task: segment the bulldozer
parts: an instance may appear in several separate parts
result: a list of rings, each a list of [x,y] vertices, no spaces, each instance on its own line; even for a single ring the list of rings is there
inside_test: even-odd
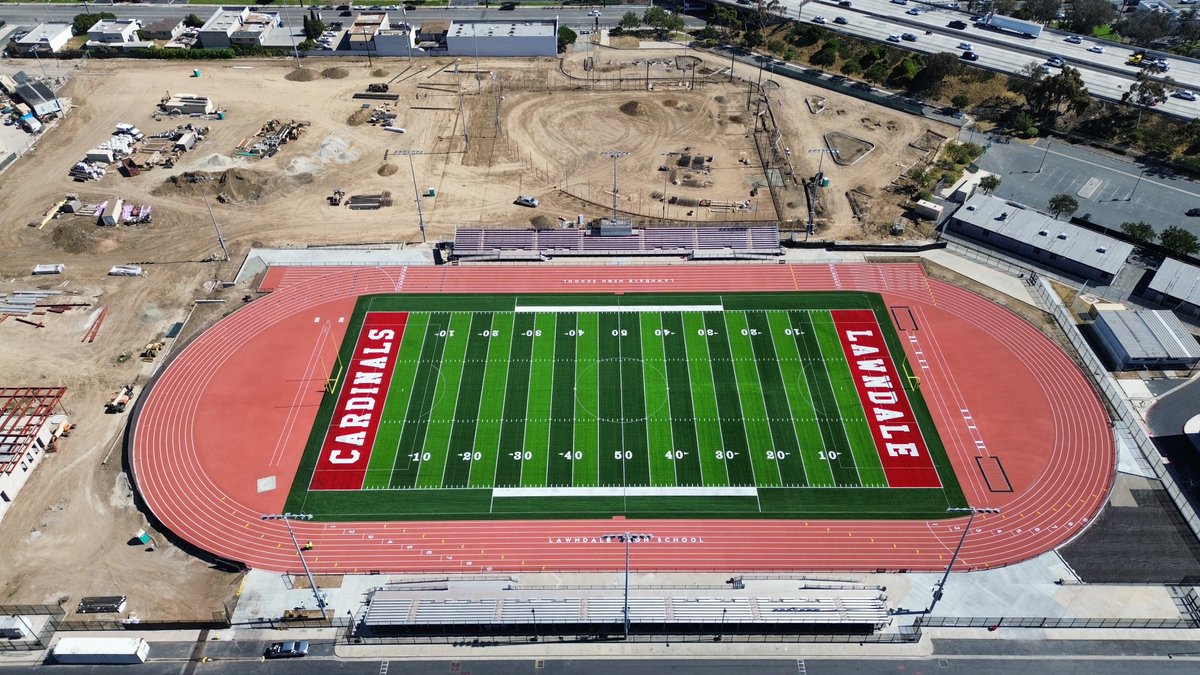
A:
[[[327,197],[328,204],[331,206],[340,206],[345,194],[343,190],[337,187],[331,196]]]
[[[154,341],[147,344],[141,354],[141,360],[148,362],[152,361],[157,357],[164,346],[164,343],[160,341]]]

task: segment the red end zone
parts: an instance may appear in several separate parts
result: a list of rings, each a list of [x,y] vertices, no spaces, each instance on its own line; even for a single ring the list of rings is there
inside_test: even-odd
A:
[[[832,310],[833,319],[862,404],[890,487],[938,488],[942,486],[881,331],[871,310]]]
[[[379,426],[382,409],[387,395],[407,316],[406,312],[370,312],[365,316],[351,360],[341,378],[341,390],[310,485],[310,490],[361,490],[369,458]]]

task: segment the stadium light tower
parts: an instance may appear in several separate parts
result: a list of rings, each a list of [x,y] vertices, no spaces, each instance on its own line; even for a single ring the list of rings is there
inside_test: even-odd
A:
[[[602,541],[616,541],[625,543],[624,595],[623,608],[623,621],[624,639],[628,640],[630,631],[629,598],[630,556],[630,544],[634,542],[648,541],[653,538],[653,534],[645,533],[638,533],[625,532],[619,533],[602,535]]]
[[[629,156],[631,153],[627,151],[619,151],[612,150],[601,152],[600,155],[613,160],[613,211],[612,220],[614,227],[617,221],[618,205],[617,163],[618,159]]]
[[[295,520],[312,520],[313,515],[302,513],[284,513],[278,514],[261,515],[261,520],[265,521],[282,520],[284,523],[291,538],[317,603],[318,609],[324,614],[326,606],[324,595],[319,589],[303,555],[303,551],[296,537],[290,521]]]
[[[962,535],[942,577],[934,590],[930,605],[925,611],[926,616],[931,614],[936,604],[942,597],[945,584],[964,544],[973,522],[974,517],[979,514],[999,514],[1001,509],[995,508],[963,507],[953,507],[947,509],[947,513],[954,513],[969,512],[970,514]]]
[[[419,221],[419,227],[422,238],[422,242],[426,242],[425,224],[424,222],[419,189],[415,172],[415,167],[412,157],[418,155],[422,155],[424,151],[415,149],[399,149],[394,151],[390,154],[407,156],[409,161],[412,177],[417,210]]]

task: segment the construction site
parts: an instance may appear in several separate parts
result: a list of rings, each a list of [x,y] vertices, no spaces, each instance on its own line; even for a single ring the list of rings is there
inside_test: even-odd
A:
[[[854,239],[901,213],[900,199],[883,191],[931,150],[909,145],[924,137],[951,138],[953,128],[766,73],[759,86],[757,71],[701,51],[573,51],[563,59],[483,59],[469,68],[452,60],[343,59],[339,73],[297,68],[289,61],[260,60],[207,68],[200,80],[189,63],[92,60],[80,68],[60,63],[74,110],[43,133],[36,147],[0,175],[9,217],[1,230],[0,367],[9,386],[44,382],[68,388],[65,402],[78,429],[49,466],[33,477],[3,525],[12,536],[0,554],[8,597],[54,601],[64,587],[80,595],[111,595],[114,585],[128,591],[142,618],[208,615],[233,593],[238,580],[167,544],[146,550],[123,544],[134,532],[155,532],[135,503],[121,464],[120,434],[129,406],[171,349],[253,297],[245,286],[227,286],[250,247],[300,248],[339,244],[440,242],[459,228],[571,227],[615,215],[638,227],[778,224],[783,234],[805,230],[812,203],[815,230],[825,238]],[[818,173],[829,132],[839,132],[872,146],[852,163],[823,162],[827,183],[806,197],[804,184]],[[112,163],[73,170],[91,151],[112,152]],[[818,116],[803,101],[816,93],[825,98]],[[161,95],[183,87],[198,93]],[[135,92],[107,98],[106,91]]]

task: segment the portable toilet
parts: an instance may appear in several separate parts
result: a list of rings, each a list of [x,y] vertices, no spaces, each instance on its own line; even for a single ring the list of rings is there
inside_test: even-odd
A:
[[[826,177],[821,179],[820,187],[824,188],[828,188],[830,186],[831,182],[829,178]]]
[[[217,119],[220,120],[224,120],[225,118],[225,112],[220,110],[217,114]]]
[[[436,197],[436,188],[433,186],[428,186],[427,191],[425,196],[430,197]]]
[[[200,78],[201,76],[201,70],[197,68],[193,70],[193,77],[196,78]]]

